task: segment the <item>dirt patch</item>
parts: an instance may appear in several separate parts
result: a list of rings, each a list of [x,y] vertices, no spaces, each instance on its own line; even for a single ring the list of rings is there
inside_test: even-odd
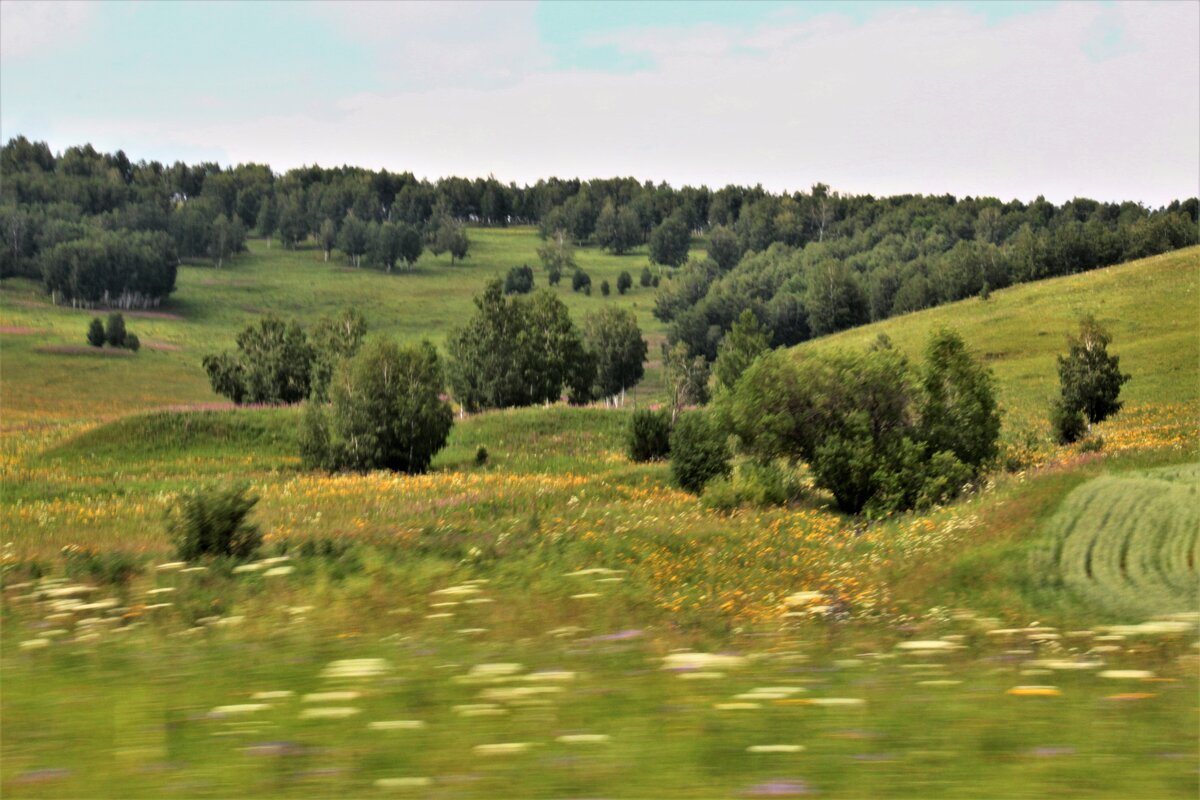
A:
[[[185,317],[177,313],[172,312],[148,310],[131,310],[96,307],[92,308],[74,307],[67,305],[56,305],[34,301],[17,299],[10,301],[13,305],[29,308],[48,310],[59,310],[74,311],[95,316],[100,315],[105,315],[111,312],[118,312],[127,317],[150,319],[158,319],[178,321],[184,321]]]
[[[78,355],[119,358],[133,356],[132,351],[114,348],[99,348],[83,345],[48,345],[34,348],[36,352],[49,354]]]
[[[129,311],[121,311],[124,315],[135,318],[156,319],[179,321],[184,321],[185,318],[179,314],[171,312],[140,310],[131,310]]]
[[[48,332],[41,329],[20,326],[0,325],[0,334],[17,335],[34,335]]]
[[[181,346],[169,343],[153,341],[146,341],[141,343],[141,347],[151,350],[162,352],[179,352],[183,350]]]

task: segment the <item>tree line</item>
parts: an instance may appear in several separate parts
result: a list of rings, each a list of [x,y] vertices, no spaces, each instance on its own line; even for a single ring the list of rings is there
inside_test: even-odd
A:
[[[685,271],[663,306],[664,319],[693,312],[673,326],[672,339],[713,358],[716,340],[732,323],[726,295],[749,300],[777,340],[791,342],[844,326],[1000,288],[1010,283],[1079,271],[1196,243],[1199,202],[1195,197],[1153,210],[1131,202],[1116,204],[1077,198],[1058,207],[1040,198],[1031,203],[948,196],[842,196],[820,183],[805,191],[771,194],[760,186],[680,187],[629,178],[589,180],[549,178],[524,187],[491,178],[422,180],[408,172],[308,166],[277,174],[268,166],[132,162],[123,151],[102,154],[87,144],[53,154],[46,144],[17,136],[0,149],[0,275],[44,276],[49,252],[67,242],[100,238],[104,232],[166,233],[175,248],[155,251],[163,262],[210,257],[219,266],[244,248],[246,237],[254,233],[292,248],[313,238],[328,256],[336,246],[357,266],[364,260],[389,271],[398,264],[412,265],[425,247],[461,260],[470,248],[464,225],[536,224],[545,238],[597,246],[619,255],[645,244],[653,263],[676,267],[685,264],[692,235],[708,234],[708,258]],[[147,280],[141,270],[99,280],[47,281],[47,289],[65,301],[99,305],[116,296],[139,305],[157,304],[174,288],[165,269]],[[781,270],[753,261],[735,277],[729,275],[750,256],[773,252],[769,262],[795,255],[801,262]]]

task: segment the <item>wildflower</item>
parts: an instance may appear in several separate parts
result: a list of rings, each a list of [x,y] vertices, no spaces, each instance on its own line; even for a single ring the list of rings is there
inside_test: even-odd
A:
[[[1154,678],[1154,672],[1143,670],[1107,670],[1099,673],[1099,677],[1108,679],[1125,680],[1146,680]]]
[[[805,751],[805,747],[800,745],[778,744],[770,745],[754,745],[747,748],[747,752],[752,753],[796,753]]]
[[[303,697],[302,701],[306,703],[314,703],[343,701],[357,699],[361,696],[359,692],[353,691],[333,691],[329,692],[324,692],[307,694]]]
[[[432,780],[427,777],[405,777],[403,778],[384,778],[378,779],[373,783],[377,788],[386,789],[415,788],[426,787],[432,785]]]
[[[238,704],[219,706],[214,708],[210,713],[217,715],[227,715],[251,713],[266,710],[272,707],[268,704],[264,703],[251,703],[247,704]]]
[[[1028,685],[1010,688],[1006,693],[1013,696],[1032,697],[1053,697],[1060,696],[1061,692],[1057,687],[1041,685]]]
[[[319,707],[301,710],[300,719],[340,719],[355,715],[361,712],[361,709],[353,707]]]
[[[507,743],[483,744],[474,746],[473,750],[477,755],[490,756],[522,753],[528,751],[533,745],[528,742],[511,742]]]
[[[292,573],[296,569],[292,566],[289,565],[285,566],[279,566],[268,569],[263,573],[264,577],[268,577],[285,576]]]

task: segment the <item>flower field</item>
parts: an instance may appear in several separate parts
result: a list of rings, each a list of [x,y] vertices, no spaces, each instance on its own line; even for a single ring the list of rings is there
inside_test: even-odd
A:
[[[178,318],[137,319],[148,339],[179,346],[111,360],[36,350],[44,344],[66,344],[82,313],[21,305],[24,287],[3,287],[0,469],[2,541],[0,792],[6,797],[329,797],[512,798],[911,797],[1195,797],[1197,790],[1197,483],[1198,411],[1195,342],[1180,343],[1178,319],[1150,310],[1159,292],[1186,298],[1200,275],[1196,252],[994,293],[991,310],[1002,316],[1030,313],[997,328],[994,365],[1005,405],[1005,468],[952,505],[870,521],[841,514],[812,486],[793,505],[716,513],[672,486],[666,463],[634,464],[624,456],[628,410],[558,406],[489,413],[458,420],[427,475],[303,473],[298,462],[296,409],[224,407],[192,373],[205,341],[243,320],[208,295],[272,282],[275,254],[256,253],[245,275],[184,273]],[[1069,304],[1111,308],[1122,367],[1134,374],[1125,410],[1096,427],[1100,452],[1052,446],[1043,416]],[[244,480],[266,542],[256,562],[187,564],[176,561],[163,516],[183,491]],[[969,302],[890,321],[899,347],[933,324],[969,320]],[[1142,304],[1127,296],[1138,268],[1149,274]],[[1052,286],[1072,299],[1055,318]],[[983,327],[964,332],[979,351]]]

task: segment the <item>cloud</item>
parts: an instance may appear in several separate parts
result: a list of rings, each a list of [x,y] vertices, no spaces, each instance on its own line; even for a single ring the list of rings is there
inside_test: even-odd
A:
[[[358,42],[375,53],[382,79],[395,90],[426,91],[447,86],[493,87],[510,83],[550,64],[549,60],[539,47],[534,4],[525,2],[466,3],[462,2],[415,3],[407,2],[383,3],[370,0],[332,0],[305,7],[307,11],[323,19],[336,28],[343,38]]]
[[[523,26],[513,42],[492,42],[479,30],[505,24],[497,15],[465,22],[449,12],[383,5],[390,22],[370,25],[369,7],[338,24],[362,27],[363,46],[382,47],[398,30],[431,31],[462,22],[462,41],[483,41],[484,51],[462,57],[454,34],[439,33],[424,50],[379,56],[381,68],[400,77],[375,91],[353,93],[325,103],[321,110],[213,120],[125,116],[109,120],[79,119],[56,129],[86,140],[98,128],[132,154],[152,136],[156,150],[210,147],[219,142],[229,161],[268,161],[278,170],[313,162],[407,169],[428,177],[454,174],[530,182],[549,175],[591,177],[626,175],[681,184],[761,183],[771,189],[799,189],[821,180],[842,191],[880,195],[912,192],[1030,198],[1041,193],[1058,202],[1077,195],[1158,203],[1195,193],[1200,167],[1200,7],[1193,3],[1098,5],[1063,3],[995,21],[957,5],[911,8],[887,6],[884,13],[859,22],[834,14],[739,27],[710,24],[685,28],[641,28],[595,39],[649,59],[654,69],[625,73],[545,69]],[[1098,29],[1120,31],[1102,57],[1089,54]]]
[[[0,5],[0,59],[6,62],[46,55],[56,49],[68,46],[82,38],[88,31],[97,6],[90,2],[65,2],[58,0],[4,0]]]

